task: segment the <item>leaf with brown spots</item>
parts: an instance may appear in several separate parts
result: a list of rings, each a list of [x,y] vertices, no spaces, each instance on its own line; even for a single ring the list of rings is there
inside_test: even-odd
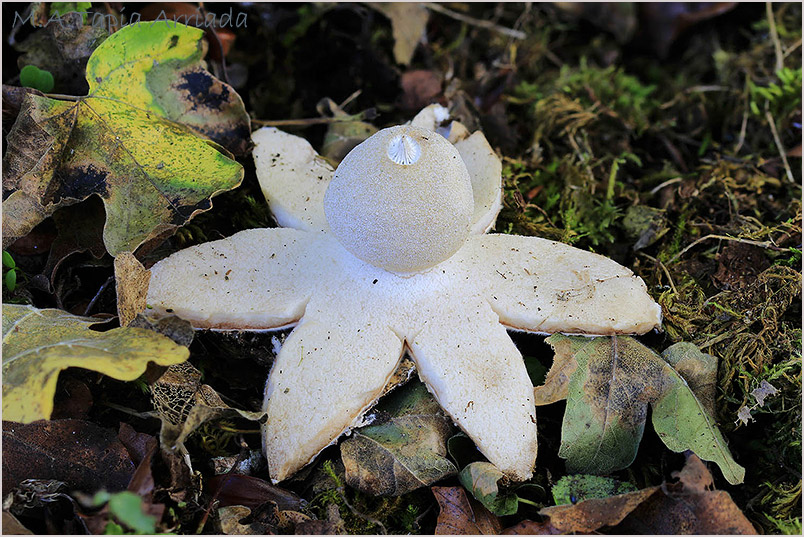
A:
[[[575,473],[606,474],[629,466],[633,461],[644,430],[648,403],[653,407],[652,421],[655,430],[667,447],[676,452],[691,450],[703,459],[717,462],[728,482],[735,484],[743,482],[745,470],[735,462],[713,418],[682,376],[662,358],[630,337],[590,338],[554,335],[547,339],[556,352],[553,367],[556,371],[571,371],[570,376],[548,373],[545,385],[535,389],[537,405],[542,400],[555,400],[555,397],[540,397],[540,391],[560,395],[565,388],[555,385],[566,382],[567,404],[562,429],[562,438],[559,456],[566,459],[568,471]]]
[[[107,212],[103,238],[108,253],[133,252],[140,244],[186,223],[194,215],[211,207],[210,197],[239,185],[244,171],[220,146],[197,135],[207,135],[238,150],[249,131],[248,121],[237,93],[214,79],[200,67],[204,49],[201,29],[160,23],[125,26],[97,48],[88,61],[86,72],[90,92],[87,97],[63,101],[27,93],[15,124],[7,138],[7,151],[4,159],[3,246],[27,234],[37,224],[60,207],[76,204],[94,194],[101,196]],[[236,129],[228,124],[233,117],[239,118]],[[214,119],[220,112],[223,120]]]
[[[438,404],[421,382],[389,395],[374,411],[377,423],[353,430],[351,437],[341,443],[341,456],[344,464],[347,483],[365,493],[373,495],[400,495],[433,483],[455,473],[457,469],[446,457],[446,442],[452,431],[450,420],[443,415]]]

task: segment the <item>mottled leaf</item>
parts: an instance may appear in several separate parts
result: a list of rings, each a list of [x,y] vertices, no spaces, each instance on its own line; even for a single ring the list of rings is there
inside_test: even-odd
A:
[[[451,433],[451,425],[423,384],[417,383],[408,389],[393,393],[373,411],[376,420],[381,422],[354,430],[351,437],[341,443],[341,455],[346,471],[346,480],[348,484],[364,492],[374,495],[399,495],[433,483],[458,471],[446,457],[446,442]]]
[[[473,462],[465,467],[459,474],[460,483],[480,502],[495,515],[500,516],[516,514],[518,506],[518,499],[516,495],[510,493],[506,494],[500,493],[499,482],[505,475],[495,466],[488,462]]]
[[[195,213],[211,208],[210,197],[240,184],[243,167],[223,154],[218,146],[197,136],[193,130],[225,142],[248,133],[247,118],[236,92],[216,81],[200,67],[204,48],[201,29],[157,23],[127,26],[105,41],[93,54],[87,65],[90,96],[71,101],[60,101],[28,93],[16,122],[8,136],[8,147],[4,160],[4,193],[10,194],[3,203],[3,241],[5,245],[28,233],[36,224],[60,207],[74,204],[96,193],[103,199],[107,215],[103,236],[106,249],[113,255],[126,251],[133,252],[141,243],[186,223]],[[241,125],[236,128],[229,126],[232,120]]]
[[[733,460],[723,437],[711,417],[680,374],[651,350],[629,337],[589,338],[554,335],[547,340],[556,351],[553,367],[558,371],[572,370],[571,362],[575,362],[575,368],[567,382],[567,404],[562,427],[562,440],[559,455],[566,460],[570,472],[604,474],[627,467],[633,460],[643,433],[649,402],[653,407],[652,421],[655,430],[667,447],[676,452],[691,450],[703,459],[716,462],[728,481],[733,484],[742,482],[745,470]],[[561,382],[559,374],[548,374],[546,385],[557,394],[562,391],[554,385]]]
[[[462,487],[431,487],[440,509],[435,530],[435,535],[496,535],[500,533],[501,527],[499,519],[479,503],[468,496]]]
[[[24,423],[50,418],[53,408],[53,399],[59,372],[69,367],[78,367],[94,370],[121,380],[134,380],[144,372],[149,361],[164,365],[176,364],[187,359],[189,352],[187,348],[177,345],[164,336],[139,328],[118,328],[104,332],[93,331],[88,328],[98,323],[97,319],[75,316],[63,311],[54,309],[37,309],[31,306],[3,304],[3,363],[3,419]]]
[[[679,342],[669,347],[662,352],[662,358],[674,368],[685,380],[694,394],[711,416],[715,416],[715,396],[717,376],[717,357],[704,353],[694,344],[686,342]]]
[[[636,487],[629,483],[616,480],[612,478],[590,475],[567,475],[558,480],[551,490],[555,505],[572,504],[589,499],[606,497],[636,491]]]

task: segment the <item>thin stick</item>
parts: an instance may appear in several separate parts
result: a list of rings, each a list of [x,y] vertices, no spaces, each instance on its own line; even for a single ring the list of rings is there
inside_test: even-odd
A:
[[[84,312],[83,316],[88,316],[90,311],[92,309],[102,293],[107,288],[109,284],[116,279],[113,277],[109,277],[102,285],[96,294],[87,306]]]
[[[428,3],[424,6],[431,10],[442,14],[449,17],[474,26],[480,27],[501,33],[508,36],[518,39],[525,39],[526,35],[524,32],[501,26],[489,21],[481,20],[453,11],[438,4],[432,3]]]
[[[774,46],[776,57],[776,71],[780,71],[783,67],[783,58],[784,58],[780,41],[778,35],[775,20],[772,9],[772,2],[766,2],[766,11],[770,29],[770,33]]]
[[[725,240],[747,244],[748,244],[777,251],[782,251],[786,249],[775,246],[769,241],[763,241],[765,242],[736,238],[727,236],[710,234],[700,238],[694,241],[668,261],[667,265],[671,264],[693,247],[702,242],[709,239],[716,239]]]
[[[365,118],[360,114],[354,116],[340,117],[328,117],[316,118],[298,119],[276,120],[261,120],[253,119],[251,123],[267,126],[308,126],[322,124],[329,124],[334,123],[360,121]]]
[[[795,181],[787,159],[786,152],[783,146],[775,125],[775,121],[770,111],[766,108],[765,114],[775,142],[784,166],[788,180],[791,182]]]
[[[653,188],[650,192],[651,196],[655,194],[667,186],[677,183],[683,180],[682,177],[677,177],[670,179]]]
[[[643,252],[638,252],[638,254],[643,256],[653,262],[657,264],[664,272],[669,282],[669,283],[675,294],[679,294],[675,286],[672,278],[668,270],[664,264],[659,260]]]

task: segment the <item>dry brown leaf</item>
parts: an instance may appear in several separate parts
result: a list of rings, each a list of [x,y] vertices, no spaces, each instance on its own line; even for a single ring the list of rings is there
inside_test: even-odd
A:
[[[124,252],[115,257],[114,266],[116,285],[118,314],[121,326],[128,326],[138,314],[146,309],[146,299],[151,273],[145,269],[132,253]]]
[[[403,93],[401,103],[401,107],[406,110],[418,110],[430,104],[442,91],[443,76],[436,71],[430,70],[411,70],[402,74],[400,81]]]
[[[498,535],[502,530],[499,519],[478,502],[468,496],[462,487],[430,487],[440,507],[435,533],[437,535]]]
[[[615,526],[621,534],[756,534],[755,530],[725,491],[712,490],[713,477],[699,457],[691,454],[682,470],[673,474],[680,481],[605,498],[585,500],[578,503],[544,508],[538,513],[550,517],[549,524],[564,532],[594,532],[605,526]]]
[[[369,6],[390,18],[394,40],[394,55],[396,62],[405,65],[410,64],[417,46],[424,34],[429,17],[429,10],[420,3],[392,2],[394,3],[370,3]]]
[[[550,517],[550,523],[562,532],[592,532],[604,526],[614,526],[618,524],[638,506],[660,490],[659,486],[600,499],[591,499],[572,504],[549,507],[540,510],[539,514]]]
[[[93,492],[103,488],[109,491],[125,490],[136,467],[123,444],[119,441],[115,432],[86,421],[68,419],[52,421],[40,420],[25,425],[3,421],[3,448],[2,467],[3,491],[9,491],[21,481],[32,477],[62,481],[71,489]]]

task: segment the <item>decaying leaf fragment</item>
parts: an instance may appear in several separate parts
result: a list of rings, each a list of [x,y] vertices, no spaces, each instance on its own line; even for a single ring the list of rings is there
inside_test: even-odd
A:
[[[212,78],[201,66],[204,49],[201,29],[156,23],[128,26],[117,32],[94,51],[86,66],[90,95],[74,100],[56,100],[33,94],[26,95],[19,116],[7,139],[8,145],[4,160],[3,245],[10,244],[60,207],[75,204],[96,193],[103,199],[107,216],[103,236],[106,249],[114,256],[125,251],[132,252],[143,242],[187,222],[195,213],[211,208],[210,197],[240,184],[243,168],[219,146],[197,136],[193,131],[227,142],[231,136],[244,141],[249,131],[247,116],[235,91]]]
[[[225,417],[242,417],[249,420],[259,421],[265,413],[246,411],[232,408],[224,402],[213,388],[201,382],[201,373],[187,361],[171,367],[152,385],[151,390],[154,406],[162,422],[160,434],[160,444],[163,449],[178,447],[181,452],[183,445],[188,436],[204,422]]]
[[[545,385],[535,389],[537,403],[558,399],[554,397],[540,397],[539,392],[566,394],[567,404],[562,429],[562,439],[559,455],[567,460],[567,467],[571,472],[605,474],[629,466],[633,461],[644,430],[648,403],[653,407],[652,422],[657,433],[668,448],[677,452],[689,449],[705,460],[716,461],[728,482],[735,484],[743,482],[745,470],[735,462],[712,417],[679,373],[651,350],[629,337],[587,338],[554,335],[547,339],[556,352],[553,368],[557,371],[571,371],[566,388],[556,386],[566,375],[548,373]],[[565,362],[575,362],[573,367]]]
[[[429,393],[424,385],[420,384],[395,393],[384,400],[371,412],[378,423],[353,430],[350,438],[342,442],[340,449],[347,483],[361,491],[373,495],[401,495],[423,486],[427,486],[456,472],[455,466],[446,458],[446,442],[452,429],[449,419],[442,413],[438,404]]]
[[[148,285],[150,278],[150,272],[144,268],[134,255],[128,252],[123,252],[114,259],[118,314],[121,326],[128,326],[136,318],[137,314],[145,310]]]
[[[75,316],[63,311],[54,309],[38,309],[30,306],[3,304],[3,419],[25,423],[41,419],[49,419],[53,408],[53,399],[59,372],[69,367],[79,367],[94,370],[120,380],[134,380],[144,372],[149,361],[165,366],[182,362],[190,355],[188,349],[159,334],[140,328],[118,328],[103,332],[90,331],[91,326],[99,323],[97,319]]]

